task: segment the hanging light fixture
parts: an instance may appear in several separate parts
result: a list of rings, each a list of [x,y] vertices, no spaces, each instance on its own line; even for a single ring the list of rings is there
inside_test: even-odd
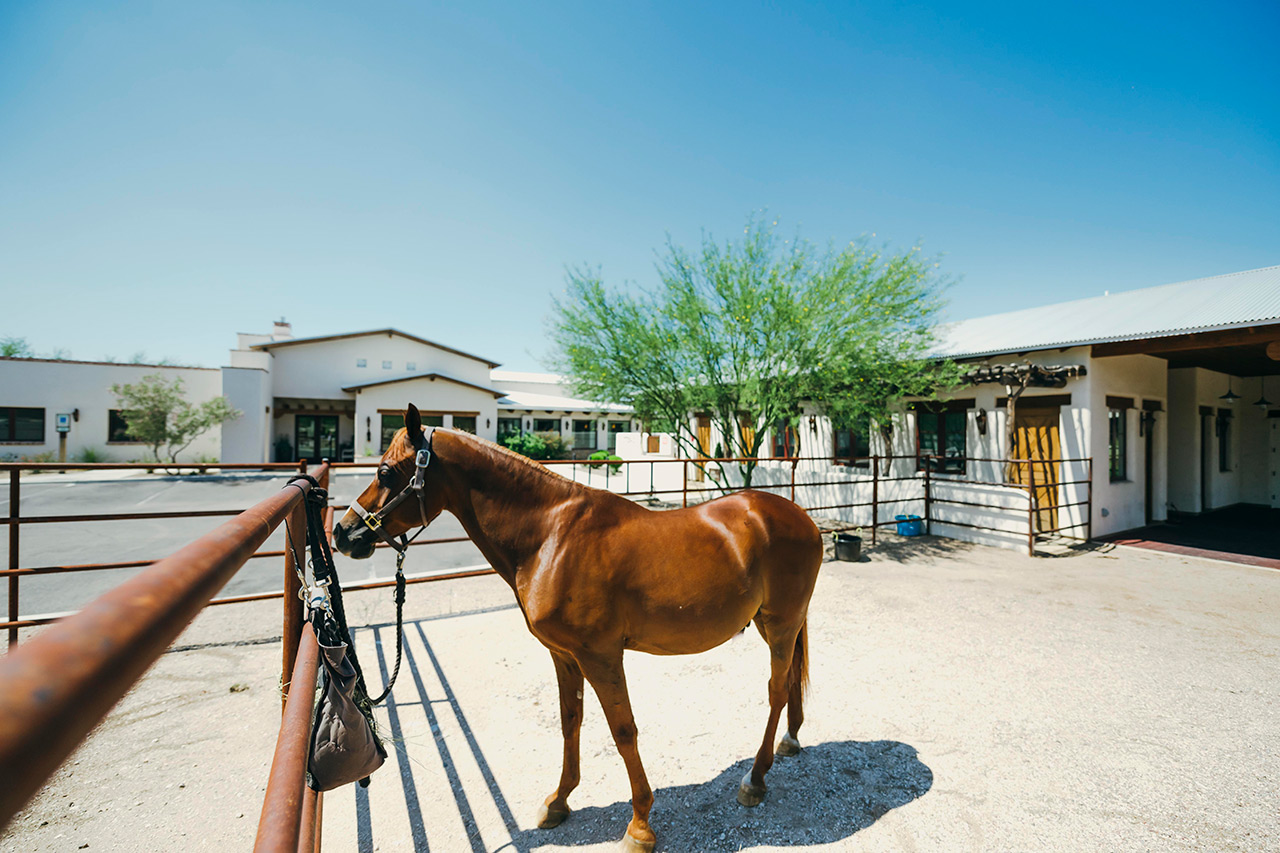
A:
[[[1234,393],[1231,386],[1231,381],[1232,377],[1229,374],[1228,379],[1228,390],[1226,394],[1222,395],[1218,398],[1230,405],[1235,403],[1241,397]]]
[[[1253,405],[1266,412],[1272,404],[1265,397],[1265,376],[1260,379],[1261,386],[1260,397]]]

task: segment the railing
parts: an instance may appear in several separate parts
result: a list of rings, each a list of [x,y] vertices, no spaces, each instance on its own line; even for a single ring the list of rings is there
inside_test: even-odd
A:
[[[234,574],[287,518],[292,541],[305,541],[306,522],[303,499],[310,486],[305,480],[295,482],[98,598],[73,615],[0,659],[0,779],[0,829],[7,823]],[[312,850],[318,837],[319,794],[306,793],[305,768],[311,708],[318,669],[318,648],[314,636],[303,622],[292,549],[286,548],[282,684],[286,703],[255,850],[297,852],[300,838],[310,839]],[[314,473],[322,486],[328,482],[329,466],[325,463]]]
[[[0,578],[7,578],[8,596],[8,619],[0,622],[0,628],[6,631],[10,650],[19,642],[19,630],[52,623],[64,618],[66,614],[21,616],[21,579],[44,575],[134,569],[152,565],[159,558],[109,562],[31,566],[21,566],[21,530],[24,525],[66,524],[107,521],[111,522],[232,516],[239,514],[243,509],[81,514],[30,516],[22,515],[22,474],[43,471],[131,471],[165,469],[165,465],[149,463],[0,463],[0,473],[8,472],[8,514],[0,518],[0,525],[8,525],[8,567],[0,570]],[[183,472],[240,471],[259,471],[280,473],[305,472],[306,462],[255,464],[185,464],[178,466]],[[206,603],[211,606],[281,598],[285,589],[265,592],[215,598]],[[469,569],[456,572],[433,573],[429,576],[409,576],[408,583],[440,581],[491,573],[492,569]],[[342,584],[344,590],[375,589],[394,585],[394,580],[387,579]],[[456,543],[469,541],[467,537],[418,538],[411,544],[415,547]],[[329,469],[375,469],[377,463],[331,463]],[[251,554],[249,559],[287,557],[287,550],[263,550]],[[346,511],[346,505],[335,505],[329,511],[330,522],[334,511]],[[390,547],[379,542],[377,548]]]
[[[1034,556],[1037,537],[1053,534],[1084,541],[1091,538],[1092,496],[1092,458],[1013,459],[976,457],[948,458],[944,461],[968,471],[975,465],[999,475],[985,480],[939,470],[944,458],[925,455],[885,455],[833,459],[829,457],[793,457],[770,459],[739,457],[607,461],[549,460],[542,462],[554,470],[569,467],[568,478],[606,489],[630,498],[674,501],[677,494],[682,507],[743,488],[733,467],[751,463],[755,471],[751,489],[780,492],[809,512],[866,511],[866,519],[850,522],[870,531],[873,546],[877,541],[879,528],[899,524],[896,518],[882,519],[882,508],[919,504],[919,516],[927,533],[937,524],[1008,536],[1015,533],[1007,528],[941,515],[937,509],[953,506],[1004,514],[1020,523],[1025,516],[1028,554]],[[938,494],[956,487],[1009,490],[1026,497],[1025,507],[1003,506],[993,502],[970,501]],[[803,499],[803,494],[819,487],[851,487],[870,489],[869,499],[814,503]],[[1038,523],[1039,512],[1084,507],[1080,521],[1045,527]],[[1052,484],[1040,483],[1040,491],[1051,485],[1048,501],[1041,503],[1037,496],[1036,469],[1045,470],[1052,465],[1055,472]],[[883,489],[897,483],[920,483],[919,495],[885,497]],[[1029,483],[1006,483],[1003,478],[1012,465],[1024,467]],[[1055,475],[1062,466],[1084,467],[1083,479],[1063,480]],[[1061,501],[1062,489],[1085,485],[1085,499],[1078,501]],[[759,479],[780,468],[790,470],[785,483]],[[699,470],[714,473],[722,482],[690,477]],[[679,466],[670,476],[661,477],[658,469]],[[1084,529],[1084,536],[1067,535],[1066,530]],[[830,473],[835,466],[848,472],[841,476]],[[802,464],[804,473],[820,479],[799,479]]]

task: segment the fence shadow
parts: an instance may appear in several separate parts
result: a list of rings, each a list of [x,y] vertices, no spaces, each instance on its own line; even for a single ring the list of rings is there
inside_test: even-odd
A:
[[[767,777],[769,792],[763,804],[751,810],[736,802],[736,790],[753,759],[740,760],[706,783],[656,789],[651,821],[658,836],[658,851],[739,851],[761,846],[805,847],[839,842],[874,824],[884,814],[923,796],[932,786],[933,775],[912,746],[896,741],[839,741],[808,746],[795,758],[779,758]],[[621,800],[608,806],[576,809],[565,823],[553,830],[523,829],[513,840],[517,849],[532,849],[543,845],[586,846],[620,839],[631,816],[630,800]]]

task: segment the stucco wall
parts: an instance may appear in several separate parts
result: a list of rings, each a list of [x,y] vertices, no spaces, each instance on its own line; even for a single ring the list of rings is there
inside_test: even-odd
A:
[[[1161,521],[1167,517],[1167,483],[1168,402],[1167,361],[1143,354],[1092,359],[1090,366],[1089,420],[1093,439],[1094,475],[1094,535],[1101,535],[1139,527],[1145,524],[1145,481],[1144,436],[1139,434],[1139,420],[1142,402],[1147,399],[1164,404],[1165,412],[1156,415],[1153,438],[1152,519]],[[1109,476],[1109,414],[1106,399],[1108,395],[1133,398],[1134,408],[1126,410],[1127,442],[1127,479],[1112,483]]]
[[[88,448],[107,461],[145,460],[151,458],[148,446],[136,443],[108,443],[109,410],[120,408],[109,387],[114,384],[133,384],[157,372],[168,380],[178,377],[183,380],[186,399],[193,403],[203,402],[222,394],[222,376],[220,370],[212,369],[16,359],[2,359],[0,363],[0,406],[34,407],[45,409],[45,436],[41,443],[0,443],[0,456],[25,457],[47,452],[58,453],[59,441],[55,428],[56,414],[80,411],[79,420],[73,422],[67,437],[67,458],[72,461]],[[218,458],[221,451],[221,429],[216,427],[195,440],[179,457],[180,461],[193,461],[198,458]]]
[[[271,434],[272,412],[272,399],[269,373],[261,369],[224,367],[222,371],[222,391],[232,405],[243,413],[241,417],[222,426],[220,461],[228,463],[254,463],[271,461],[269,440]]]
[[[285,345],[271,349],[274,396],[281,397],[336,399],[345,396],[341,389],[355,384],[435,372],[481,385],[489,386],[489,368],[485,363],[434,348],[403,337],[382,334],[326,341]],[[365,359],[366,367],[357,367],[358,359]],[[411,361],[416,368],[411,371],[407,366]],[[383,362],[390,362],[390,368],[383,368]]]
[[[356,394],[355,451],[357,459],[377,458],[380,454],[380,410],[403,411],[411,402],[423,412],[445,412],[444,427],[452,427],[452,413],[477,412],[477,436],[491,440],[496,439],[497,415],[496,400],[492,394],[442,380],[422,379],[363,389]]]

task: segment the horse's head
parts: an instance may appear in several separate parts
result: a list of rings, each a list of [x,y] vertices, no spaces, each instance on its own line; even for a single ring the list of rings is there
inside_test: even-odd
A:
[[[438,464],[431,464],[431,449],[427,446],[418,409],[411,403],[405,414],[405,428],[398,431],[380,461],[375,477],[334,527],[334,543],[340,552],[356,559],[364,559],[372,555],[375,546],[380,539],[391,540],[419,527],[424,527],[442,511],[444,498],[439,485]]]

